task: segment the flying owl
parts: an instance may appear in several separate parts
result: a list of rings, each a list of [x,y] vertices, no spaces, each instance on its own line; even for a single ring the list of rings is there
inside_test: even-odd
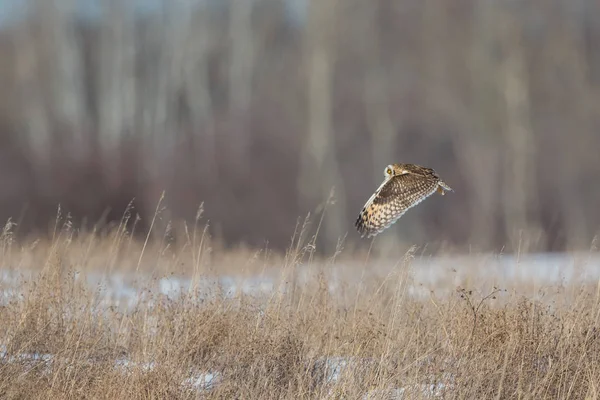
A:
[[[384,170],[384,181],[363,207],[355,223],[356,228],[362,237],[371,237],[375,236],[391,226],[409,209],[417,205],[436,192],[442,195],[447,191],[455,191],[441,179],[433,169],[413,164],[390,164]]]

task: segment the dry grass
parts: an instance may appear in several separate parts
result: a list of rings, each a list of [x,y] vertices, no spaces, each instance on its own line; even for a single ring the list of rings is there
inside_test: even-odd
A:
[[[0,360],[0,397],[5,398],[105,398],[109,399],[188,398],[266,399],[377,398],[427,398],[436,394],[444,398],[571,398],[598,399],[600,375],[599,297],[595,287],[587,285],[532,288],[531,284],[503,282],[508,287],[492,288],[492,280],[463,280],[464,289],[449,280],[430,289],[426,297],[413,296],[416,254],[413,248],[395,263],[347,254],[341,246],[333,258],[321,259],[314,256],[314,236],[297,234],[287,254],[279,258],[266,253],[228,252],[219,255],[201,228],[190,229],[187,242],[175,248],[169,241],[141,243],[131,240],[123,227],[101,237],[79,234],[67,223],[60,222],[53,241],[26,244],[13,242],[10,226],[2,234],[2,305],[0,309],[0,343],[5,347]],[[218,277],[225,264],[240,277],[257,277],[273,283],[274,291],[232,292],[218,284],[201,286],[203,279]],[[82,280],[94,273],[119,276],[138,289],[135,303],[108,302],[103,288]],[[190,278],[198,290],[182,292],[180,296],[166,295],[159,290],[160,278],[173,275]],[[215,378],[203,387],[198,383],[210,373]]]

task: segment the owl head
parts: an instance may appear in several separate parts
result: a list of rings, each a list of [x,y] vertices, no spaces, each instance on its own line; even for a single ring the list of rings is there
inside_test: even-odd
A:
[[[394,176],[401,175],[409,173],[409,171],[402,165],[404,164],[389,164],[384,170],[384,175],[386,179],[388,179]]]

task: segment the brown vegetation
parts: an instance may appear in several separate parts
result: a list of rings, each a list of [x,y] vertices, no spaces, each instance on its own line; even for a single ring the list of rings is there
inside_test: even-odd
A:
[[[600,340],[600,297],[595,286],[575,283],[540,288],[536,280],[501,282],[505,287],[493,287],[495,278],[488,271],[488,279],[473,280],[475,273],[424,288],[425,297],[415,296],[415,248],[399,259],[373,259],[362,253],[360,260],[341,246],[333,258],[316,257],[312,229],[298,234],[283,259],[270,254],[216,253],[210,238],[200,228],[190,229],[186,245],[176,250],[167,243],[133,241],[125,229],[117,228],[104,238],[75,234],[73,227],[60,221],[53,242],[15,243],[9,226],[2,235],[0,331],[0,398],[112,399],[187,398],[225,399],[428,398],[471,399],[475,398],[598,399]],[[96,286],[85,279],[96,272],[113,278],[129,271],[138,296],[136,303],[106,302],[105,284]],[[219,264],[229,264],[228,275],[272,281],[274,290],[232,293],[217,284],[202,286],[200,281],[219,275],[214,272],[226,270]],[[191,278],[197,290],[185,290],[179,297],[159,291],[157,279],[171,276]],[[458,261],[451,269],[462,270],[464,266]],[[124,277],[111,284],[123,284]]]

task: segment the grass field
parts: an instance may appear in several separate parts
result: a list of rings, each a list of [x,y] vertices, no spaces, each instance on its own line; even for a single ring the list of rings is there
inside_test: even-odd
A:
[[[3,232],[0,250],[2,273],[0,283],[0,397],[4,399],[188,399],[406,399],[410,398],[505,399],[597,399],[600,391],[600,296],[597,284],[600,263],[593,250],[585,254],[541,255],[523,254],[507,257],[486,254],[426,256],[414,247],[399,259],[348,251],[341,244],[337,253],[328,258],[317,256],[309,228],[299,228],[286,255],[218,248],[200,226],[188,228],[183,242],[133,239],[121,225],[104,236],[77,232],[69,223],[59,222],[50,240],[14,241],[10,223]]]
[[[19,16],[0,26],[0,399],[420,399],[596,399],[600,390],[599,364],[600,262],[595,238],[600,228],[600,188],[593,184],[600,174],[600,3],[596,0],[504,1],[337,0],[105,1],[91,0],[13,1],[0,0],[0,16]],[[381,181],[386,164],[407,162],[434,168],[455,191],[446,197],[433,196],[373,241],[361,239],[352,225],[358,213]]]

